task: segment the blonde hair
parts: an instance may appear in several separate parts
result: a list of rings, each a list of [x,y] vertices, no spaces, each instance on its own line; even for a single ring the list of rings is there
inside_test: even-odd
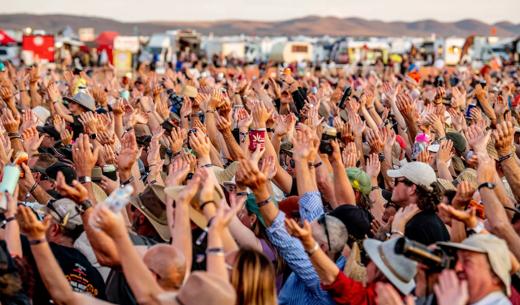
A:
[[[255,250],[249,249],[241,249],[237,255],[234,267],[231,276],[231,282],[237,293],[237,300],[236,305],[268,305],[277,304],[275,281],[275,274],[273,265],[265,255]]]

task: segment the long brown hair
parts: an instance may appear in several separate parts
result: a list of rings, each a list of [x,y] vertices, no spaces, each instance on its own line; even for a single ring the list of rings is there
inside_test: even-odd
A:
[[[275,281],[275,274],[273,266],[267,257],[263,254],[255,250],[249,249],[242,249],[238,252],[231,276],[231,282],[237,293],[237,300],[236,305],[268,305],[277,304]]]

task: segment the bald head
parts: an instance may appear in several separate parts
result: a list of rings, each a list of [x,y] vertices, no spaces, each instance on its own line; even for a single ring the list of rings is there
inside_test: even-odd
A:
[[[158,244],[148,249],[143,258],[144,261],[149,270],[153,272],[156,277],[158,283],[164,290],[177,290],[181,287],[185,274],[186,267],[185,262],[185,258],[183,254],[175,249],[173,246],[164,244]]]

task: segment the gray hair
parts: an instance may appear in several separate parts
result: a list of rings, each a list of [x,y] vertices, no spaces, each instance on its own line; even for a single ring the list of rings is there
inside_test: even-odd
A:
[[[348,231],[343,222],[334,216],[326,215],[325,218],[328,233],[329,237],[330,243],[329,255],[334,256],[338,253],[342,251],[348,239]],[[313,231],[314,238],[318,240],[318,244],[319,243],[327,244],[327,237],[325,231],[324,225],[318,225],[322,229]]]

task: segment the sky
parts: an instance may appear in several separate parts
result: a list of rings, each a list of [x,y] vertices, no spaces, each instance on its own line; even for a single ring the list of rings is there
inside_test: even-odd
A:
[[[387,21],[413,21],[425,19],[435,19],[441,21],[455,21],[468,18],[476,19],[490,23],[500,21],[509,21],[520,24],[520,0],[337,0],[183,0],[82,0],[78,1],[64,0],[2,0],[1,13],[35,13],[40,14],[57,13],[106,17],[128,22],[143,21],[189,21],[235,19],[272,21],[312,15],[346,17],[357,17]]]

